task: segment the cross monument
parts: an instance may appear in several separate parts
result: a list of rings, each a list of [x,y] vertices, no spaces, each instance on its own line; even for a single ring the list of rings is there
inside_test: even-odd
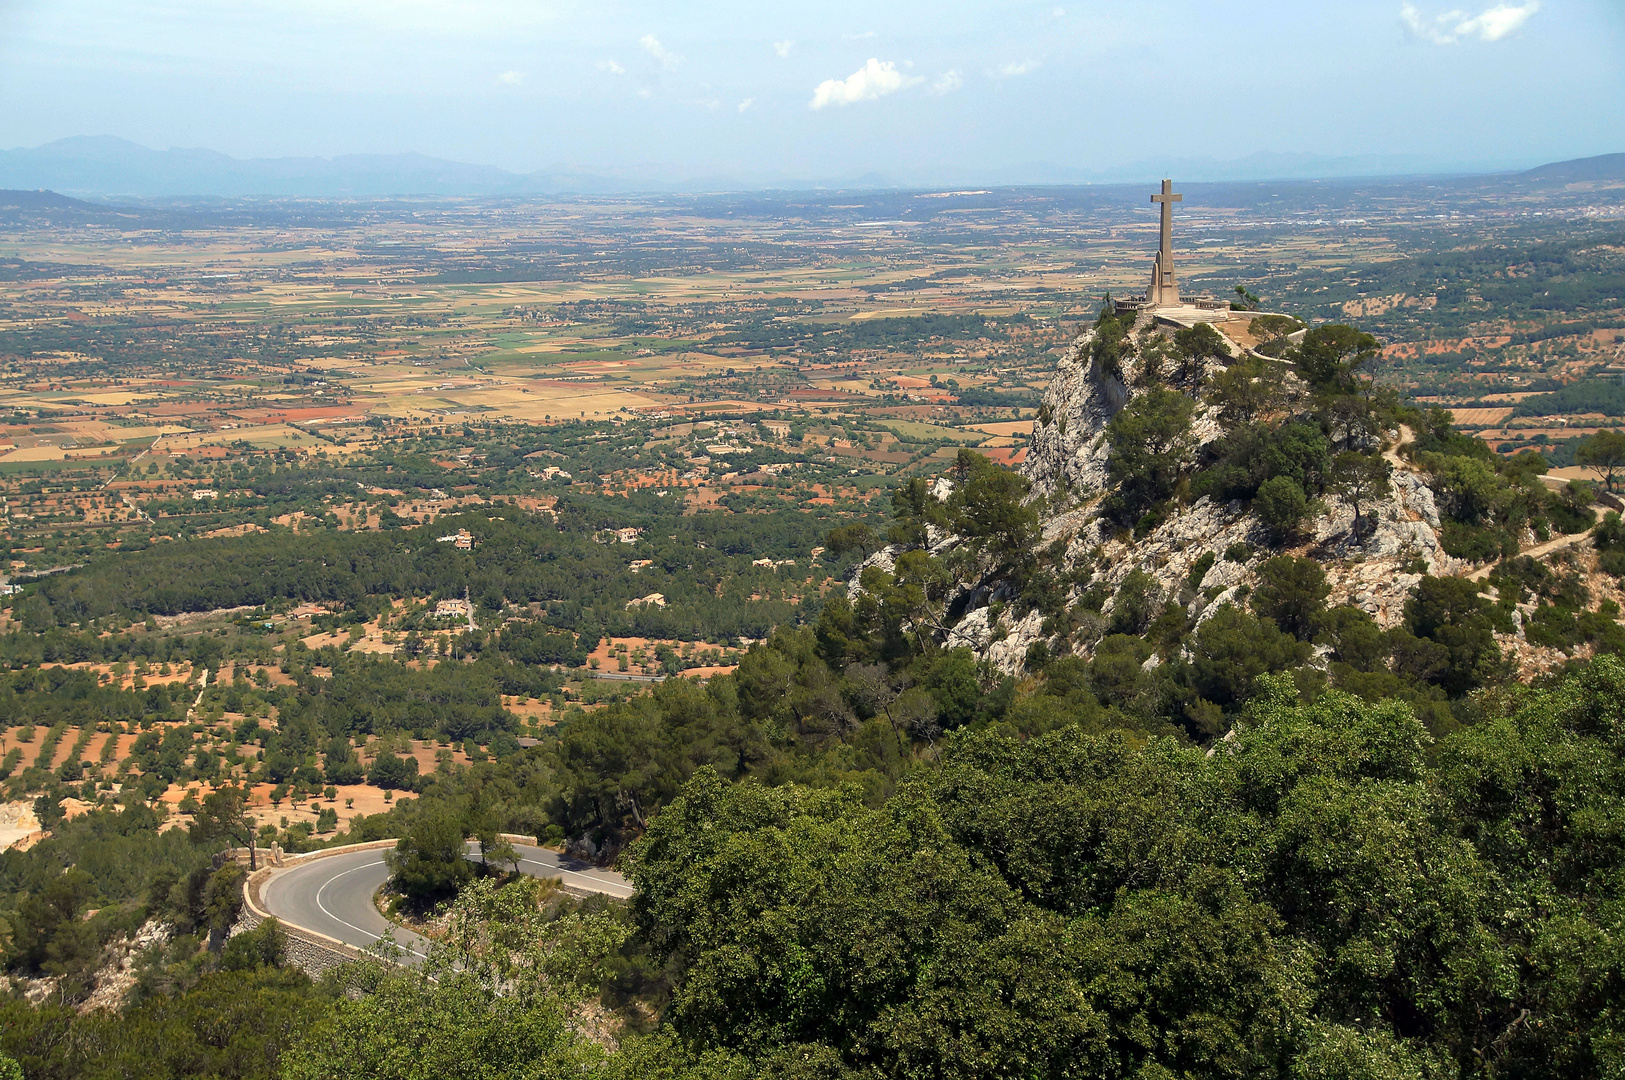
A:
[[[1151,282],[1146,295],[1147,303],[1151,306],[1177,306],[1180,302],[1174,268],[1172,245],[1172,203],[1182,202],[1183,195],[1173,193],[1171,179],[1163,179],[1161,193],[1152,195],[1151,202],[1161,204],[1161,227],[1159,248],[1153,268]]]

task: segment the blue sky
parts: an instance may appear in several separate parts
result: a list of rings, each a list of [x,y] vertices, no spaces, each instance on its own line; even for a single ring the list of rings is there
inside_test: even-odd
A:
[[[112,134],[154,147],[202,146],[242,157],[412,151],[521,171],[557,166],[725,175],[846,176],[872,171],[930,181],[1021,179],[1040,165],[1086,172],[1137,162],[1238,158],[1257,152],[1392,156],[1436,167],[1508,167],[1625,149],[1625,4],[1618,0],[1457,0],[1466,6],[1382,0],[1015,2],[642,3],[557,0],[0,0],[0,147],[31,146],[73,134]]]

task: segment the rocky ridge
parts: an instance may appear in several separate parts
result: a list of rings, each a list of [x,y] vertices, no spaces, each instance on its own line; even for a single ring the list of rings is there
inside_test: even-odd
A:
[[[1328,499],[1295,547],[1275,547],[1266,526],[1240,501],[1218,504],[1207,496],[1175,509],[1150,533],[1137,539],[1102,515],[1101,502],[1108,485],[1106,425],[1139,391],[1135,358],[1125,362],[1120,373],[1104,374],[1091,368],[1092,329],[1079,336],[1062,359],[1044,396],[1021,471],[1048,508],[1042,523],[1043,545],[1063,541],[1067,569],[1093,557],[1094,582],[1113,593],[1135,570],[1150,574],[1166,597],[1178,598],[1199,624],[1225,603],[1244,604],[1262,561],[1283,553],[1313,558],[1324,566],[1331,589],[1327,604],[1361,607],[1385,630],[1403,622],[1405,602],[1423,576],[1463,575],[1471,565],[1446,553],[1440,542],[1441,521],[1435,494],[1426,477],[1394,451],[1412,435],[1406,428],[1383,432],[1381,445],[1393,469],[1389,496],[1365,508],[1366,528],[1356,536],[1353,509]],[[983,583],[948,601],[947,608],[964,612],[945,634],[948,647],[967,646],[1005,672],[1020,674],[1030,645],[1043,640],[1056,650],[1063,643],[1044,634],[1044,618],[1036,610],[1017,617],[1003,601],[1014,599],[997,585]],[[1541,648],[1524,640],[1520,619],[1514,634],[1502,635],[1502,648],[1526,674],[1551,668],[1566,658],[1560,650]],[[1201,402],[1192,420],[1193,441],[1201,448],[1222,435],[1215,408]],[[889,571],[900,549],[891,547],[873,555],[854,571],[848,591],[856,595],[863,566],[874,565]],[[934,530],[930,538],[933,554],[949,552],[960,539]],[[1615,581],[1601,574],[1591,577],[1604,596],[1625,600]],[[1194,567],[1207,556],[1210,565],[1194,588],[1188,581]],[[952,486],[939,479],[932,493],[945,500]],[[1306,389],[1289,375],[1288,395],[1302,395]],[[1068,607],[1080,602],[1082,589],[1075,587],[1067,598]],[[1245,559],[1226,558],[1244,548],[1252,549]],[[1113,600],[1107,599],[1100,615],[1110,616]]]

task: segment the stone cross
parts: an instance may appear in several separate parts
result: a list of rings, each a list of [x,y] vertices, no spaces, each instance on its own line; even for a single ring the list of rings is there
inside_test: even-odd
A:
[[[1151,283],[1147,293],[1147,301],[1153,306],[1175,306],[1180,303],[1174,268],[1172,245],[1172,204],[1183,200],[1183,195],[1173,193],[1171,179],[1163,179],[1161,193],[1151,195],[1151,202],[1161,204],[1161,227],[1159,248],[1154,265]]]

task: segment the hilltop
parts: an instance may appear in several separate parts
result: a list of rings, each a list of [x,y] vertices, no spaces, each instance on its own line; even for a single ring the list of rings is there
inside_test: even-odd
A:
[[[1613,153],[1546,164],[1520,174],[1521,178],[1532,181],[1559,182],[1567,183],[1606,180],[1625,180],[1625,153]]]
[[[1086,671],[1097,690],[1111,681],[1103,668],[1132,660],[1128,689],[1098,695],[1106,709],[1132,713],[1150,730],[1170,721],[1195,737],[1218,735],[1250,697],[1255,675],[1291,669],[1306,687],[1329,684],[1364,695],[1401,696],[1443,728],[1470,690],[1504,678],[1529,679],[1596,651],[1616,649],[1624,633],[1614,620],[1625,597],[1590,535],[1598,516],[1620,503],[1588,484],[1549,480],[1537,454],[1496,457],[1483,442],[1455,431],[1445,411],[1422,412],[1364,380],[1360,370],[1378,349],[1376,340],[1346,325],[1306,329],[1279,315],[1253,321],[1262,344],[1247,346],[1204,324],[1181,329],[1108,313],[1080,334],[1062,359],[1043,398],[1021,469],[1026,535],[984,526],[1015,511],[977,492],[979,466],[971,454],[915,508],[902,499],[892,543],[866,560],[848,584],[858,605],[914,581],[940,602],[918,618],[948,648],[969,648],[981,662],[1017,677],[1042,673],[1059,661]],[[928,552],[930,571],[908,553]]]
[[[131,211],[103,206],[62,195],[50,190],[0,190],[0,224],[25,224],[42,227],[58,224],[100,223],[133,220],[134,216]]]

